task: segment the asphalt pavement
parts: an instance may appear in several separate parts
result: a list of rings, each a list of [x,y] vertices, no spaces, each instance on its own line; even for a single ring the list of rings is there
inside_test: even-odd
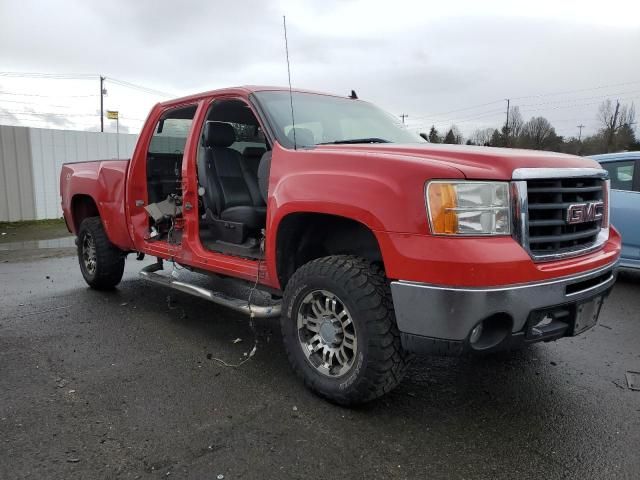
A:
[[[332,405],[308,392],[291,371],[284,354],[277,321],[261,320],[252,331],[246,318],[201,300],[143,283],[135,274],[144,264],[129,258],[124,280],[114,292],[96,292],[85,287],[75,258],[63,250],[29,261],[7,253],[0,262],[0,479],[142,478],[249,479],[393,478],[470,479],[640,478],[640,392],[628,389],[625,372],[640,371],[640,274],[621,277],[605,305],[599,325],[582,336],[534,346],[517,353],[479,358],[422,358],[415,361],[407,377],[393,393],[364,407],[349,409]],[[227,367],[215,359],[234,365],[244,360],[257,339],[257,354],[237,368]]]

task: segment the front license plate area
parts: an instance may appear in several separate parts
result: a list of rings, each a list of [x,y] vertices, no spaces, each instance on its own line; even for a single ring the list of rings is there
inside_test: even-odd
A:
[[[598,296],[585,302],[578,303],[576,306],[576,310],[575,321],[573,331],[573,335],[577,335],[591,328],[596,325],[603,301],[604,296]]]

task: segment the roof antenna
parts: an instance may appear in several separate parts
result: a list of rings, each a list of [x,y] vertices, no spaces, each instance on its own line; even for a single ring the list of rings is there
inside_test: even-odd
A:
[[[288,73],[289,91],[291,111],[292,123],[293,138],[294,146],[294,150],[297,150],[296,132],[295,125],[295,121],[294,114],[292,93],[291,80],[290,67],[289,58],[288,45],[286,25],[286,16],[283,15],[283,23],[285,42],[285,46],[287,65]]]
[[[354,91],[352,88],[351,93],[349,97],[351,99],[358,99],[358,97],[355,91],[355,89]]]

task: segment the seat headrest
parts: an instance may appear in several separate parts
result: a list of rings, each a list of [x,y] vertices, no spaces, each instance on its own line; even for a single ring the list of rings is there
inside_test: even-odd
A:
[[[315,144],[315,140],[314,135],[312,131],[306,128],[293,128],[288,132],[287,136],[292,143],[294,142],[294,129],[295,131],[295,142],[297,146],[305,147],[314,146]]]
[[[266,152],[266,148],[262,147],[256,147],[248,146],[244,148],[243,152],[243,156],[246,157],[256,157],[256,158],[260,157]]]
[[[230,124],[217,121],[207,121],[205,125],[203,136],[203,143],[205,147],[228,147],[233,144],[236,140],[235,130]]]

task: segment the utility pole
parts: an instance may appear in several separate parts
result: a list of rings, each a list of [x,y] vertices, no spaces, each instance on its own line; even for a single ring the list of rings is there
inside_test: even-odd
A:
[[[505,146],[509,147],[509,119],[510,103],[510,99],[506,98],[508,99],[505,99],[507,103],[506,117],[505,130]]]
[[[579,136],[578,140],[580,143],[581,139],[581,136],[582,130],[584,127],[584,125],[582,124],[578,125],[577,128],[579,128]]]
[[[402,119],[402,123],[405,124],[405,118],[409,117],[408,116],[408,114],[403,114],[405,113],[401,114],[398,116]]]
[[[608,138],[607,145],[607,153],[610,152],[616,128],[618,113],[619,115],[619,108],[620,104],[618,99],[616,102],[616,106],[614,114],[613,119],[610,125]]]
[[[105,91],[104,86],[105,77],[101,76],[100,77],[100,127],[100,131],[104,133],[104,114],[103,107],[104,107],[103,103]]]

